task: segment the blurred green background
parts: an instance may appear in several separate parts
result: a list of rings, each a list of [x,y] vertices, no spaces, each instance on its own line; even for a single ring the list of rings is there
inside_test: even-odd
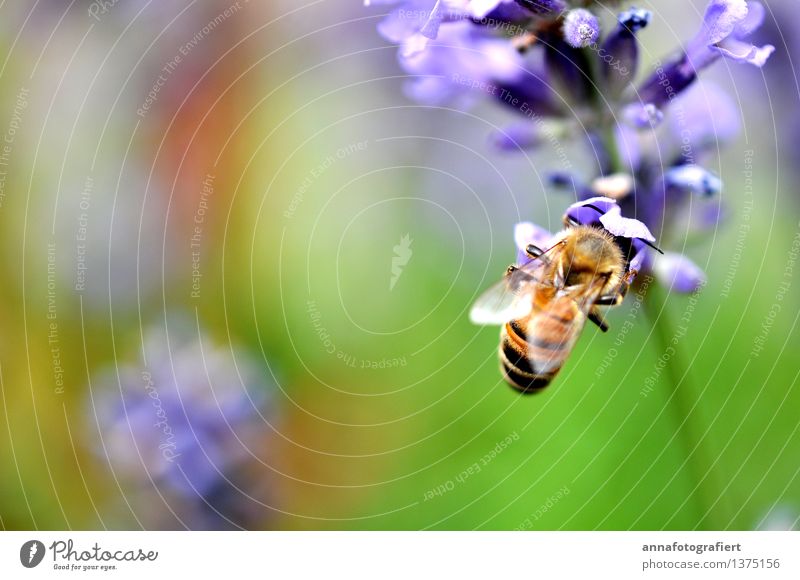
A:
[[[241,353],[260,370],[268,408],[248,444],[259,459],[235,466],[261,494],[228,491],[227,499],[249,514],[236,524],[261,529],[750,529],[794,526],[800,514],[800,466],[797,266],[786,274],[800,229],[794,149],[798,135],[787,121],[798,108],[796,86],[785,83],[790,47],[768,26],[760,34],[779,48],[763,72],[723,63],[703,80],[727,89],[742,106],[742,133],[714,162],[723,180],[727,221],[686,251],[708,273],[708,284],[696,298],[670,294],[656,315],[673,324],[692,317],[678,346],[684,371],[677,391],[657,362],[663,351],[654,339],[651,321],[632,296],[608,317],[613,328],[606,336],[588,327],[558,381],[539,397],[518,397],[501,380],[496,363],[497,329],[472,327],[466,314],[473,300],[514,261],[513,224],[528,219],[554,229],[569,199],[544,190],[542,172],[557,165],[555,155],[503,156],[486,145],[489,132],[510,119],[506,112],[485,104],[469,111],[417,106],[405,97],[395,53],[373,30],[384,11],[345,1],[167,3],[119,2],[100,15],[90,2],[46,1],[35,5],[15,1],[0,8],[0,132],[11,137],[0,205],[2,329],[0,345],[0,524],[5,529],[48,529],[192,527],[163,523],[158,514],[174,502],[158,493],[159,483],[122,479],[97,452],[98,421],[88,410],[89,394],[117,388],[103,372],[136,363],[146,328],[169,327],[173,314],[186,317],[225,351]],[[657,17],[644,35],[646,67],[687,38],[687,14],[700,23],[703,2],[643,2]],[[406,235],[411,255],[392,287],[392,260]],[[199,249],[191,244],[200,215]],[[635,323],[617,344],[625,320]],[[569,158],[580,169],[579,148]],[[230,12],[205,34],[208,23]],[[792,2],[770,2],[775,11]]]

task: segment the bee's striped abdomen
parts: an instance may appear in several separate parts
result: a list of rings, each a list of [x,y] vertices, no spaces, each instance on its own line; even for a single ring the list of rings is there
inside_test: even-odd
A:
[[[537,393],[546,387],[560,370],[570,353],[576,332],[580,327],[576,319],[580,314],[575,308],[573,300],[552,302],[548,308],[537,309],[527,318],[509,322],[501,329],[500,358],[503,373],[506,380],[512,387],[525,394]]]

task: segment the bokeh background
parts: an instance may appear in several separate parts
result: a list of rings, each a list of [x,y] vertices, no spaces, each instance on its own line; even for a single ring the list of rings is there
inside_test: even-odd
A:
[[[671,380],[658,360],[664,355],[635,293],[611,315],[609,335],[588,327],[558,382],[539,397],[518,397],[501,380],[496,364],[497,330],[469,325],[468,306],[514,260],[513,224],[527,219],[555,229],[569,198],[544,187],[543,172],[565,161],[553,152],[506,156],[489,147],[488,136],[511,115],[497,107],[429,108],[407,99],[395,51],[374,30],[387,7],[365,8],[359,0],[179,1],[14,0],[0,5],[0,284],[0,527],[12,529],[784,529],[796,527],[800,511],[798,283],[798,80],[800,23],[793,0],[768,1],[768,23],[757,36],[778,49],[764,70],[721,62],[700,83],[701,90],[726,90],[739,105],[741,127],[713,164],[724,181],[724,221],[685,250],[708,274],[708,285],[694,297],[670,293],[656,315],[685,325],[678,349],[683,371]],[[653,25],[643,32],[645,69],[686,40],[701,20],[704,1],[639,2],[656,14]],[[585,161],[578,146],[565,158],[578,172]]]

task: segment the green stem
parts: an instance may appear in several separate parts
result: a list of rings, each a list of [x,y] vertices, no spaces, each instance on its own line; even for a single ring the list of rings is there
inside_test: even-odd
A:
[[[645,309],[651,321],[660,356],[672,350],[665,363],[666,376],[672,386],[667,401],[677,425],[677,435],[686,458],[686,469],[695,488],[692,492],[699,517],[698,528],[706,521],[708,529],[721,529],[714,526],[714,513],[708,509],[717,499],[715,490],[722,489],[715,485],[710,466],[712,462],[707,458],[701,445],[702,431],[693,421],[698,416],[693,411],[694,404],[692,398],[694,391],[690,388],[688,368],[684,363],[676,340],[681,338],[682,334],[676,333],[670,324],[666,297],[660,285],[656,283],[650,287],[645,302]]]
[[[615,123],[606,123],[603,132],[603,138],[611,166],[611,173],[619,173],[623,171],[623,165],[619,147],[618,146],[617,137],[615,133]]]
[[[601,90],[601,66],[598,60],[589,54],[587,47],[584,51],[587,55],[587,61],[594,89],[591,96],[595,111],[599,116],[596,122],[599,129],[599,136],[609,157],[610,168],[612,174],[622,172],[624,168],[616,134],[617,120],[605,110],[607,106],[606,97]]]

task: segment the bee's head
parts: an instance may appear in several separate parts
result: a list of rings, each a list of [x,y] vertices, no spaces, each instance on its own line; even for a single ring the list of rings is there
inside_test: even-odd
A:
[[[591,286],[602,282],[603,288],[612,287],[618,283],[624,273],[624,257],[613,237],[604,230],[590,226],[578,226],[570,229],[564,239],[564,247],[561,255],[565,286],[574,286],[578,285]]]

